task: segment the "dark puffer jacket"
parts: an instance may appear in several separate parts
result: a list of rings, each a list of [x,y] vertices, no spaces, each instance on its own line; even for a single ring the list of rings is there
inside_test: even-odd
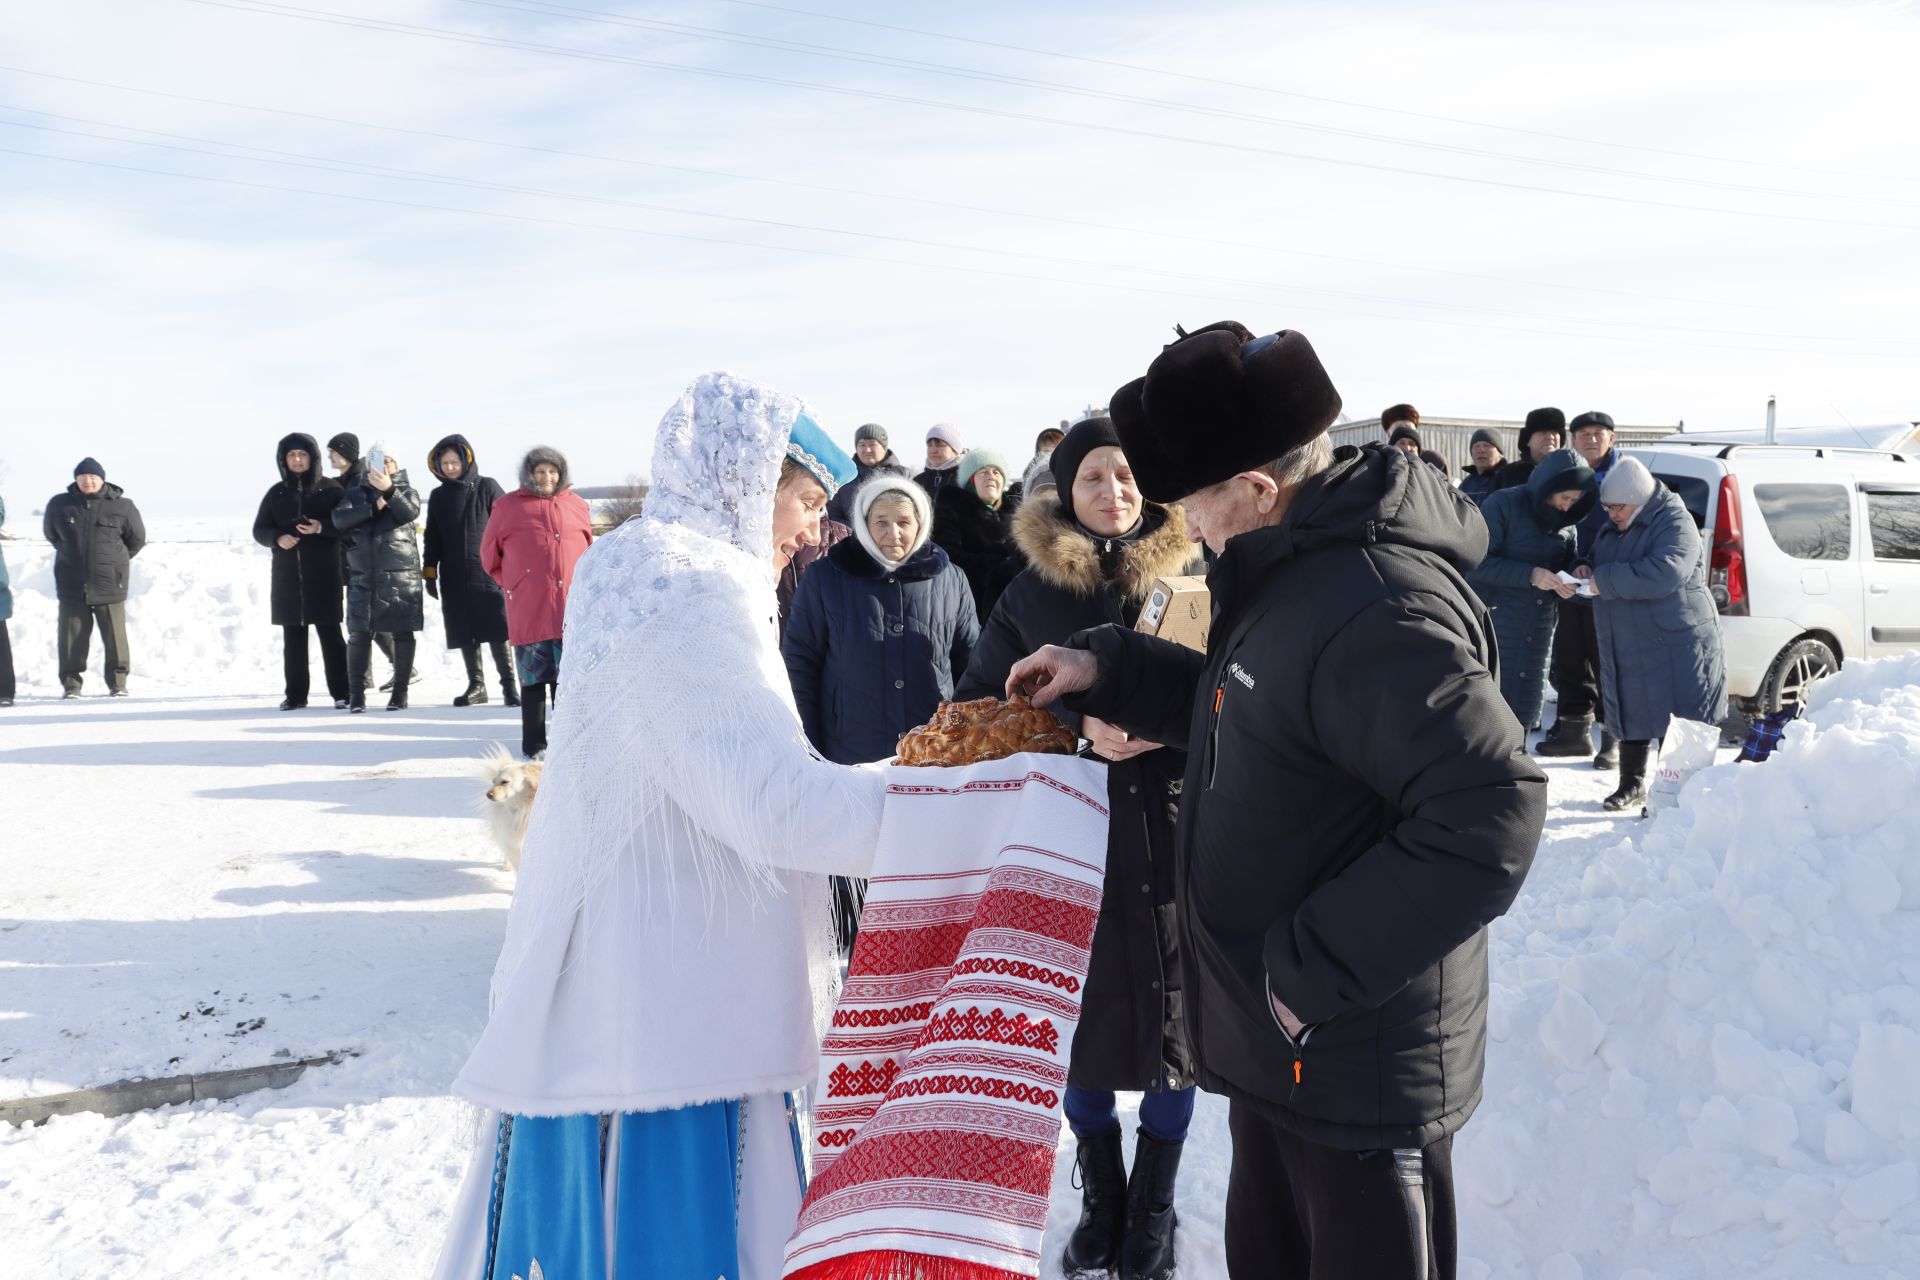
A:
[[[282,480],[265,493],[253,524],[254,541],[271,550],[271,621],[275,626],[340,625],[343,619],[343,563],[329,519],[344,493],[340,483],[321,474],[317,441],[310,435],[295,433],[281,438],[275,456]],[[287,470],[285,455],[296,448],[308,452],[309,470],[297,475]],[[321,522],[322,534],[302,534],[297,526],[310,519]],[[299,540],[291,551],[276,545],[283,534]]]
[[[870,466],[856,460],[857,475],[854,480],[840,487],[828,504],[827,515],[830,520],[843,525],[850,525],[853,495],[874,475],[888,475],[911,478],[912,474],[895,453],[889,451],[879,462]]]
[[[422,505],[403,470],[392,475],[392,488],[382,493],[364,481],[346,490],[332,514],[332,527],[349,535],[346,621],[350,631],[384,633],[419,632],[424,626],[423,579],[416,526]]]
[[[897,567],[883,568],[855,537],[839,542],[801,578],[781,646],[807,736],[824,758],[844,765],[891,758],[904,731],[926,722],[941,701],[952,698],[958,675],[965,671],[980,630],[965,578],[938,546],[924,544]]]
[[[1336,450],[1331,469],[1300,487],[1280,524],[1234,537],[1209,576],[1216,610],[1206,657],[1115,626],[1080,634],[1074,642],[1099,656],[1100,682],[1073,705],[1148,738],[1190,747],[1177,839],[1177,875],[1189,1029],[1202,1087],[1249,1104],[1309,1140],[1347,1149],[1424,1146],[1459,1129],[1481,1100],[1488,994],[1486,925],[1514,901],[1538,844],[1546,809],[1545,778],[1524,753],[1522,732],[1498,693],[1490,619],[1462,576],[1485,557],[1486,531],[1478,511],[1431,468],[1378,445]],[[1279,1027],[1268,988],[1308,1026],[1297,1042]]]
[[[934,501],[934,539],[965,574],[973,595],[978,617],[988,618],[998,597],[1017,572],[1020,553],[1012,532],[1017,505],[1005,497],[997,510],[988,507],[971,488],[949,483],[939,490]]]
[[[82,494],[76,482],[48,503],[43,517],[43,534],[55,551],[54,572],[57,599],[63,604],[92,606],[126,602],[130,582],[130,562],[146,544],[145,526],[137,508],[120,487],[107,482],[94,496]]]
[[[1561,597],[1530,585],[1533,568],[1565,572],[1575,560],[1575,525],[1599,502],[1592,469],[1572,450],[1559,450],[1537,466],[1526,487],[1497,491],[1481,506],[1490,544],[1486,559],[1466,576],[1491,611],[1500,659],[1501,692],[1523,729],[1539,723]],[[1570,489],[1581,490],[1582,498],[1568,513],[1548,505],[1552,494]]]
[[[1594,601],[1605,724],[1614,735],[1627,741],[1663,738],[1671,716],[1718,725],[1727,709],[1722,642],[1716,608],[1706,587],[1707,557],[1698,528],[1678,495],[1660,485],[1623,534],[1609,520],[1596,536],[1591,563],[1599,598]]]
[[[1069,1084],[1091,1090],[1140,1090],[1191,1085],[1194,1067],[1184,1045],[1182,977],[1174,903],[1174,830],[1185,752],[1164,748],[1108,767],[1109,839],[1103,899],[1091,953],[1080,1023],[1073,1040]],[[1007,588],[989,618],[957,695],[962,699],[1002,695],[1012,665],[1047,644],[1062,644],[1078,631],[1109,624],[1130,628],[1136,621],[1147,591],[1157,577],[1193,571],[1199,559],[1178,511],[1149,505],[1140,535],[1133,540],[1097,540],[1065,514],[1055,493],[1043,491],[1021,507],[1014,529],[1029,566]]]
[[[437,581],[448,649],[458,649],[505,641],[509,636],[502,588],[482,569],[481,544],[494,505],[504,494],[500,484],[478,472],[472,447],[462,435],[450,435],[436,444],[430,456],[430,470],[440,482],[429,496],[423,548],[423,574]],[[454,477],[443,476],[438,465],[443,455],[450,450],[461,454],[464,469]]]

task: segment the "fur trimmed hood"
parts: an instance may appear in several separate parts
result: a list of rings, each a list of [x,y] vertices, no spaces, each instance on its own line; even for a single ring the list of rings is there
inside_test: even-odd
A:
[[[1032,571],[1050,585],[1082,595],[1092,595],[1107,586],[1098,539],[1067,516],[1055,492],[1044,491],[1029,497],[1014,516],[1014,536]],[[1124,544],[1117,581],[1128,599],[1142,598],[1154,578],[1182,573],[1196,558],[1196,547],[1186,539],[1184,515],[1178,505],[1166,506],[1146,502],[1142,515],[1149,529],[1131,543]]]
[[[536,446],[525,455],[519,469],[520,486],[530,492],[533,490],[533,472],[535,467],[543,463],[555,466],[559,474],[559,483],[555,492],[564,491],[570,487],[571,481],[570,471],[565,457],[556,449],[545,446]]]

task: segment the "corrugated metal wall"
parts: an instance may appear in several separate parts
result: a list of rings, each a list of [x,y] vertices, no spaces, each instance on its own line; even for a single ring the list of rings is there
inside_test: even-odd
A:
[[[1492,430],[1501,442],[1503,455],[1509,460],[1517,458],[1517,441],[1522,422],[1510,420],[1444,418],[1427,418],[1418,428],[1424,447],[1436,450],[1446,456],[1453,465],[1456,476],[1470,463],[1471,436],[1481,428]],[[1335,445],[1384,442],[1378,417],[1334,426],[1328,433]],[[1616,431],[1617,444],[1624,447],[1634,447],[1655,442],[1673,434],[1678,429],[1673,426],[1623,426]]]

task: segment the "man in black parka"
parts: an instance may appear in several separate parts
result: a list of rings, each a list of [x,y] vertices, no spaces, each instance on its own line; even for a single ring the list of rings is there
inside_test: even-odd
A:
[[[145,546],[146,536],[142,514],[119,486],[106,482],[103,466],[89,456],[76,465],[72,484],[46,505],[42,533],[55,550],[54,572],[58,610],[57,653],[59,675],[66,698],[79,697],[94,629],[97,623],[102,637],[103,671],[111,696],[126,696],[130,662],[125,611],[130,582],[130,561]]]
[[[344,579],[337,538],[330,534],[328,518],[342,497],[342,485],[323,475],[316,438],[301,432],[282,437],[275,452],[281,478],[263,497],[252,529],[256,542],[272,551],[271,622],[282,628],[285,695],[281,710],[306,708],[310,691],[309,627],[318,637],[328,691],[337,708],[344,708],[348,699],[346,647],[342,630]]]
[[[1147,498],[1184,504],[1190,531],[1219,554],[1209,576],[1215,612],[1206,656],[1118,627],[1084,632],[1015,666],[1008,687],[1100,717],[1138,735],[1188,749],[1176,850],[1177,895],[1186,957],[1187,1025],[1202,1087],[1230,1097],[1234,1152],[1227,1207],[1227,1259],[1232,1277],[1452,1277],[1456,1260],[1450,1140],[1481,1100],[1488,995],[1486,925],[1513,902],[1538,844],[1546,809],[1546,787],[1499,692],[1490,617],[1461,576],[1486,553],[1486,529],[1475,507],[1417,459],[1378,445],[1333,450],[1325,436],[1341,402],[1305,338],[1291,331],[1258,338],[1232,322],[1185,334],[1112,399],[1111,415]]]

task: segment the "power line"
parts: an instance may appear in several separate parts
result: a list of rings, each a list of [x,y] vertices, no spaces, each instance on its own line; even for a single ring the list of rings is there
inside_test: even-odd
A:
[[[1699,153],[1565,134],[1281,89],[1272,86],[1169,70],[1145,65],[875,21],[754,0],[716,0],[721,3],[1010,52],[1144,74],[1375,113],[1469,127],[1549,140],[1706,162],[1789,171],[1829,177],[1886,178],[1904,182],[1920,182],[1920,176],[1827,169],[1737,157]]]
[[[1577,285],[1297,249],[1274,244],[1222,238],[928,198],[887,191],[861,189],[564,149],[535,144],[497,140],[157,90],[0,64],[3,72],[195,104],[240,110],[366,130],[558,157],[691,174],[727,180],[910,204],[1228,248],[1406,272],[1417,272],[1526,287],[1643,300],[1754,311],[1767,309],[1756,304]]]
[[[1912,232],[1914,225],[1838,218],[1755,209],[1697,205],[1603,192],[1590,192],[1299,152],[1241,143],[1105,124],[782,77],[696,66],[357,16],[281,4],[244,3],[239,0],[185,0],[203,6],[494,48],[529,52],[741,82],[758,83],[848,97],[1109,134],[1286,159],[1350,169],[1619,204],[1767,220]]]
[[[1081,86],[987,70],[858,51],[845,48],[576,7],[547,0],[451,0],[469,6],[672,35],[835,60],[1032,89],[1043,92],[1390,145],[1639,181],[1795,199],[1913,208],[1920,201],[1829,191],[1808,191],[1645,172],[1549,157],[1533,156],[1316,123]]]
[[[1118,282],[1109,278],[1077,279],[1031,275],[979,267],[868,255],[843,251],[748,241],[499,211],[267,183],[2,147],[2,154],[116,171],[188,180],[236,188],[468,216],[533,225],[570,228],[781,253],[910,267],[966,275],[974,275],[1180,299],[1184,303],[1209,302],[1267,307],[1278,306],[1274,299],[1224,295],[1204,296],[1181,291]],[[1323,314],[1488,331],[1638,345],[1681,346],[1729,352],[1805,355],[1804,349],[1734,346],[1600,333],[1571,333],[1528,327],[1483,324],[1416,316],[1402,316],[1309,305],[1308,311]],[[1887,359],[1883,353],[1840,350],[1824,353],[1850,358]]]
[[[0,104],[0,109],[175,140],[159,142],[1,119],[0,125],[222,158],[283,165],[351,175],[379,177],[620,208],[936,250],[1077,267],[1105,273],[1125,272],[1205,285],[1240,284],[1364,302],[1604,328],[1651,329],[1725,337],[1907,345],[1899,339],[1760,332],[1577,316],[1543,316],[1535,313],[1324,288],[1236,276],[1232,278],[1146,266],[933,240],[910,236],[711,211],[675,205],[535,187],[414,169],[370,164],[82,118]],[[250,157],[235,151],[260,152]]]

